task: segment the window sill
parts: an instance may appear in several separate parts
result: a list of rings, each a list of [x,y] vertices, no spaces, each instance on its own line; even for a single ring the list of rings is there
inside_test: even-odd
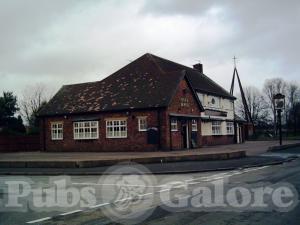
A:
[[[96,140],[100,138],[84,138],[82,139],[75,139],[73,140],[78,141],[91,140]]]
[[[106,139],[124,139],[129,138],[127,136],[125,137],[106,137]]]

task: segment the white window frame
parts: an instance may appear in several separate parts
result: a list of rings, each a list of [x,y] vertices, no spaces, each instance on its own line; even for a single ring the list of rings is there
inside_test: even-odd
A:
[[[73,136],[74,140],[91,140],[98,139],[99,137],[99,122],[97,121],[75,121],[77,122],[73,122]],[[96,131],[91,131],[94,130]]]
[[[51,122],[51,140],[63,140],[63,122]]]
[[[143,131],[147,131],[147,117],[138,117],[138,130],[142,132]]]
[[[232,122],[226,122],[226,128],[227,134],[232,135],[234,134],[234,123]]]
[[[191,125],[192,123],[191,128],[192,126],[192,131],[198,131],[198,127],[197,120],[196,119],[192,119]]]
[[[127,119],[107,119],[106,122],[106,138],[127,138]],[[124,129],[122,133],[122,128]],[[111,131],[108,130],[111,129]]]
[[[171,122],[170,127],[171,125],[171,131],[178,131],[178,122],[176,118],[171,118]]]
[[[222,125],[221,121],[212,121],[212,135],[222,135],[222,128],[221,124]]]

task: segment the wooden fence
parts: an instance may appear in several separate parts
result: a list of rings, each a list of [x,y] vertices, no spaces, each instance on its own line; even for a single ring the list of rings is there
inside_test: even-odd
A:
[[[0,152],[6,152],[25,151],[39,151],[40,149],[40,139],[39,135],[0,135]]]

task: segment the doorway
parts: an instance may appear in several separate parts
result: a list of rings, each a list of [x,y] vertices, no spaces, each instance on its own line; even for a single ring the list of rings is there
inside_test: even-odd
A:
[[[190,148],[189,139],[189,127],[187,121],[182,121],[181,131],[183,146],[183,148],[188,149]]]

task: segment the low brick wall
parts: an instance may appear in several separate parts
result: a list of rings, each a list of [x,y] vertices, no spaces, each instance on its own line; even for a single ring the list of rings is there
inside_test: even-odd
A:
[[[217,135],[213,136],[202,136],[201,138],[202,142],[202,146],[209,146],[220,145],[233,144],[235,143],[233,135]]]
[[[0,152],[4,152],[27,151],[39,151],[40,149],[40,140],[39,135],[0,135]]]

